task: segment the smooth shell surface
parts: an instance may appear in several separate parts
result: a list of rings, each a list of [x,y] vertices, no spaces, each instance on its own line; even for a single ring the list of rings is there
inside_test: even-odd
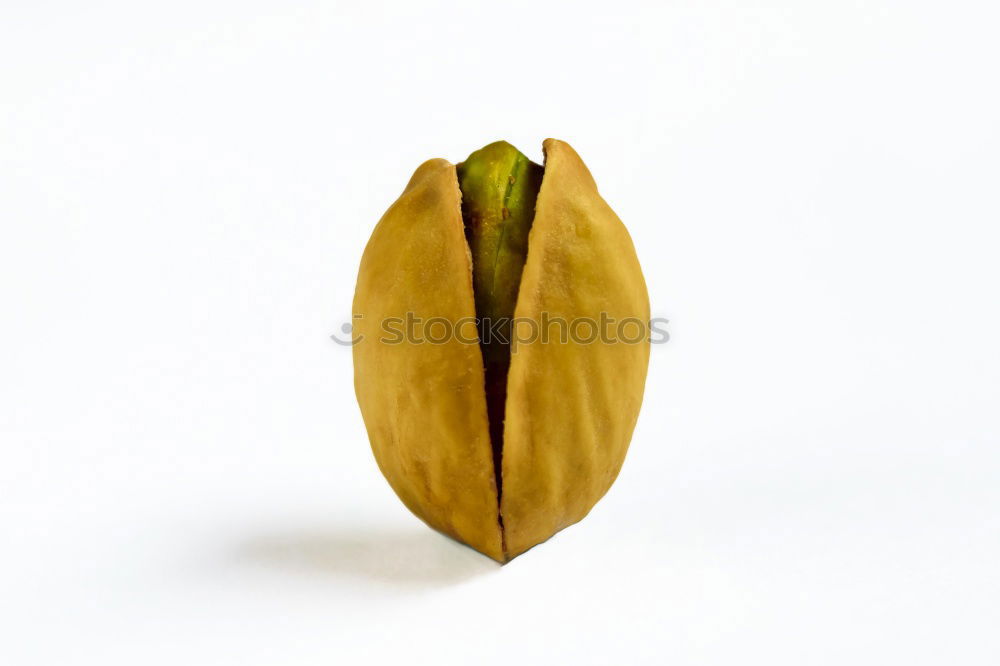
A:
[[[406,506],[431,526],[500,561],[504,561],[485,398],[483,364],[476,331],[470,260],[460,209],[460,195],[454,166],[444,160],[430,160],[419,167],[404,192],[378,223],[363,255],[354,301],[355,335],[364,338],[354,346],[355,388],[376,461],[387,480]],[[441,344],[390,344],[381,324],[395,317],[404,322],[408,312],[425,320],[438,316],[456,325],[466,320],[464,335],[472,343],[463,343],[453,338]],[[442,335],[438,325],[422,333]]]
[[[430,525],[503,563],[583,518],[610,487],[621,468],[641,404],[649,353],[647,335],[638,343],[560,343],[558,333],[546,345],[541,338],[519,344],[512,355],[507,396],[502,464],[503,492],[499,513],[485,401],[483,362],[474,324],[462,327],[464,340],[451,339],[441,344],[386,344],[382,321],[411,313],[424,319],[439,317],[458,325],[475,317],[469,250],[464,233],[455,167],[444,160],[429,160],[417,170],[403,194],[380,220],[363,255],[354,303],[355,332],[365,338],[354,347],[356,391],[375,457],[383,474],[407,507]],[[644,326],[649,320],[648,296],[634,248],[625,227],[599,194],[589,171],[569,144],[551,139],[545,141],[546,162],[515,312],[516,318],[577,320],[584,318],[600,323],[602,313],[619,321],[632,317]],[[586,325],[580,324],[576,332],[586,337]]]
[[[541,338],[516,347],[509,372],[502,465],[503,485],[502,509],[508,558],[515,556],[583,518],[612,485],[623,462],[642,402],[649,352],[648,334],[634,344],[600,342],[559,344],[557,324],[548,329],[552,337],[546,345]],[[545,172],[529,239],[529,248],[514,317],[544,323],[543,312],[550,320],[563,319],[581,341],[589,336],[588,324],[572,324],[581,318],[599,325],[603,313],[618,322],[631,318],[638,322],[622,329],[630,339],[649,322],[649,305],[646,287],[632,241],[627,230],[599,193],[590,172],[574,150],[563,141],[545,140]]]

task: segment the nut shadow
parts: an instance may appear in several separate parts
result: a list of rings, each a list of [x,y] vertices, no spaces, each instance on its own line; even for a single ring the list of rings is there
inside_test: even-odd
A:
[[[418,528],[396,531],[355,526],[341,526],[322,530],[268,534],[250,538],[241,544],[237,552],[240,561],[272,569],[288,571],[307,576],[328,577],[383,586],[390,588],[415,590],[439,588],[459,584],[475,577],[498,572],[502,566],[472,549],[427,528]]]

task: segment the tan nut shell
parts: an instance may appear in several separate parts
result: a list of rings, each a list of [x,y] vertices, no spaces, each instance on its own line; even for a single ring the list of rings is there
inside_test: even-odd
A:
[[[405,190],[379,222],[362,258],[354,304],[355,332],[364,337],[354,348],[356,391],[375,457],[385,477],[407,507],[430,525],[503,563],[583,518],[609,488],[620,470],[641,405],[649,352],[648,339],[638,343],[559,344],[557,324],[548,345],[538,339],[520,344],[512,358],[508,387],[502,467],[502,506],[498,508],[486,411],[483,366],[471,319],[475,315],[469,251],[465,240],[455,167],[444,160],[430,160],[419,167]],[[644,326],[650,317],[646,288],[631,239],[619,219],[599,195],[591,174],[570,145],[550,138],[544,142],[546,161],[515,316],[541,322],[543,312],[568,322],[585,317],[599,323],[602,312],[618,321],[633,317]],[[408,311],[425,320],[441,316],[463,331],[464,341],[453,338],[442,344],[388,344],[382,322],[394,317],[404,320]],[[576,331],[586,338],[588,328],[582,323]]]

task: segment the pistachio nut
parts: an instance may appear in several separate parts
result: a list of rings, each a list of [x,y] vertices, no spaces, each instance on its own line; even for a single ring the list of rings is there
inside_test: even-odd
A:
[[[641,406],[649,353],[647,291],[632,241],[623,224],[600,195],[587,167],[569,144],[549,138],[544,143],[545,164],[539,167],[504,141],[490,144],[456,166],[440,158],[424,162],[376,226],[362,257],[353,307],[355,390],[377,464],[402,502],[428,525],[503,563],[582,519],[608,490],[621,468]]]

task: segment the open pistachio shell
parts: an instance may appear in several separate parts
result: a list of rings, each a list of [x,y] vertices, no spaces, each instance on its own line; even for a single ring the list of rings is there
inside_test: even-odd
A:
[[[362,259],[354,303],[356,344],[354,350],[356,392],[378,466],[406,506],[428,524],[503,563],[583,518],[610,487],[621,467],[640,408],[649,354],[648,335],[635,342],[580,342],[604,317],[646,325],[650,315],[646,288],[632,242],[620,220],[599,195],[593,178],[572,147],[550,138],[544,142],[546,161],[515,309],[518,322],[567,321],[575,339],[563,342],[555,325],[550,339],[520,335],[511,355],[503,429],[502,494],[498,499],[485,396],[483,356],[477,341],[471,257],[465,237],[456,168],[444,160],[430,160],[419,167],[404,192],[378,223]],[[397,334],[408,316],[449,323],[456,333],[438,344],[426,341],[432,331],[413,327],[423,342]]]

